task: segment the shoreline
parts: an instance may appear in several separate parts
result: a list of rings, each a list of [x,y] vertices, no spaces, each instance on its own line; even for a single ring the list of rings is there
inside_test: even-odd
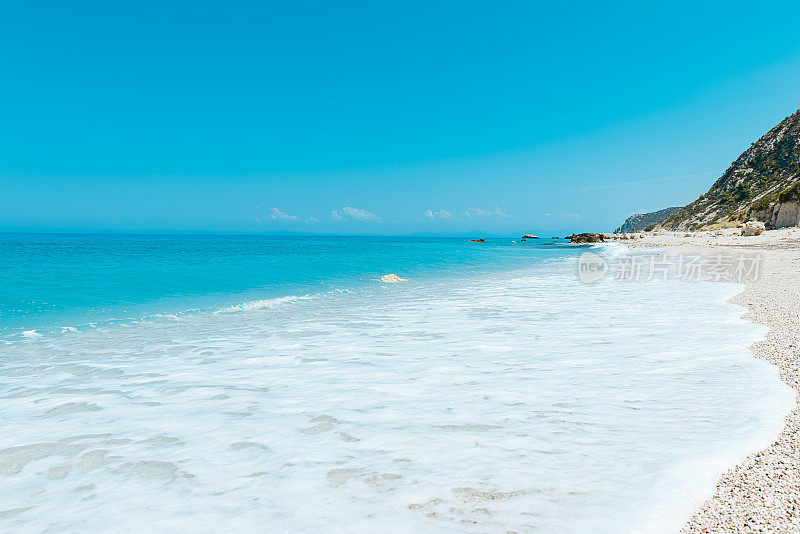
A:
[[[681,251],[690,249],[721,250],[757,252],[763,255],[762,269],[758,279],[748,284],[729,301],[746,308],[745,318],[768,328],[764,338],[750,347],[753,356],[776,366],[781,380],[793,388],[796,394],[794,407],[786,417],[782,431],[768,447],[751,453],[738,464],[727,470],[719,479],[713,493],[684,525],[680,532],[688,534],[722,532],[800,532],[800,403],[800,319],[800,228],[766,232],[759,236],[744,237],[732,235],[686,234],[655,235],[624,243],[633,248],[665,248]]]

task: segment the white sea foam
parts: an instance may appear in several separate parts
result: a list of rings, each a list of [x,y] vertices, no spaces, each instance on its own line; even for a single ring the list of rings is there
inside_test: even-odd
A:
[[[77,335],[54,335],[5,346],[0,369],[0,485],[0,530],[19,531],[149,531],[186,530],[206,532],[225,530],[419,532],[643,532],[674,531],[713,487],[718,473],[777,434],[795,398],[770,365],[751,357],[748,347],[764,330],[740,318],[742,309],[725,302],[738,288],[719,284],[669,282],[626,284],[610,280],[587,286],[577,282],[573,265],[555,264],[505,276],[402,284],[373,291],[276,299],[229,308],[238,313],[196,313],[179,320],[100,326]]]
[[[285,304],[298,302],[315,298],[315,295],[303,295],[301,296],[287,296],[268,299],[262,299],[229,306],[217,310],[217,313],[230,313],[246,311],[259,310],[274,308]]]
[[[43,336],[42,335],[34,330],[27,330],[21,332],[21,336],[25,338],[31,339],[39,337]]]
[[[628,255],[633,253],[633,249],[622,243],[616,242],[607,242],[594,244],[590,248],[594,249],[605,256],[615,258],[624,255]]]

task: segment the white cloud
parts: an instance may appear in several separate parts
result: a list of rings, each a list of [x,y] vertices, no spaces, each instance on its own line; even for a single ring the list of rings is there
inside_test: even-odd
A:
[[[273,207],[270,211],[269,215],[270,219],[274,220],[289,221],[299,221],[300,219],[299,217],[287,214],[283,212],[276,207]]]
[[[507,218],[511,216],[505,212],[501,208],[497,207],[493,209],[484,209],[477,207],[468,208],[465,212],[465,216],[469,218],[490,217],[494,217]]]
[[[435,212],[429,209],[424,212],[424,216],[430,219],[449,219],[453,217],[452,213],[445,210],[439,210]]]
[[[380,218],[373,213],[363,209],[350,207],[344,207],[343,212],[349,216],[357,220],[364,221],[373,221],[380,222]]]
[[[465,212],[466,217],[485,217],[490,215],[490,212],[486,210],[476,207],[472,208],[468,208]]]
[[[382,222],[380,217],[369,211],[364,209],[351,207],[350,206],[341,208],[341,211],[337,210],[331,210],[331,216],[336,220],[341,220],[345,218],[361,222]]]
[[[562,213],[562,216],[566,218],[580,219],[582,218],[581,215],[574,213],[565,211],[565,212]]]

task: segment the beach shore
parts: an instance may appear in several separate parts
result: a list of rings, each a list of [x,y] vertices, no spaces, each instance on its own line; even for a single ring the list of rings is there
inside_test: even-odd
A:
[[[766,232],[758,236],[736,236],[736,229],[688,235],[684,233],[662,235],[648,235],[644,238],[625,242],[634,248],[667,248],[676,253],[686,250],[706,249],[710,254],[726,251],[758,253],[763,257],[760,276],[731,300],[747,308],[746,317],[769,328],[765,338],[752,346],[753,355],[777,366],[782,380],[800,393],[800,227]],[[721,477],[713,494],[681,530],[686,533],[747,532],[800,532],[800,407],[796,406],[786,418],[786,426],[773,444],[752,454]]]

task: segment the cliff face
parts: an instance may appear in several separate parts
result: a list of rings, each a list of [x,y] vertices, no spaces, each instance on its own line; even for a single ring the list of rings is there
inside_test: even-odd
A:
[[[682,208],[678,207],[670,207],[655,212],[631,215],[621,226],[614,231],[615,234],[624,233],[634,233],[642,231],[652,225],[656,225]]]
[[[793,187],[786,190],[779,194],[768,198],[751,208],[750,213],[750,217],[759,221],[763,221],[768,228],[780,228],[792,226],[797,226],[800,222],[800,182]]]
[[[791,207],[778,208],[778,212],[784,211],[784,215],[772,215],[776,205],[781,203],[780,197],[800,182],[800,109],[764,135],[740,156],[711,187],[708,192],[695,201],[664,220],[658,227],[670,230],[697,230],[717,224],[735,222],[753,218],[764,221],[769,226],[772,219],[785,226],[793,219],[797,225],[797,215],[790,216]]]

